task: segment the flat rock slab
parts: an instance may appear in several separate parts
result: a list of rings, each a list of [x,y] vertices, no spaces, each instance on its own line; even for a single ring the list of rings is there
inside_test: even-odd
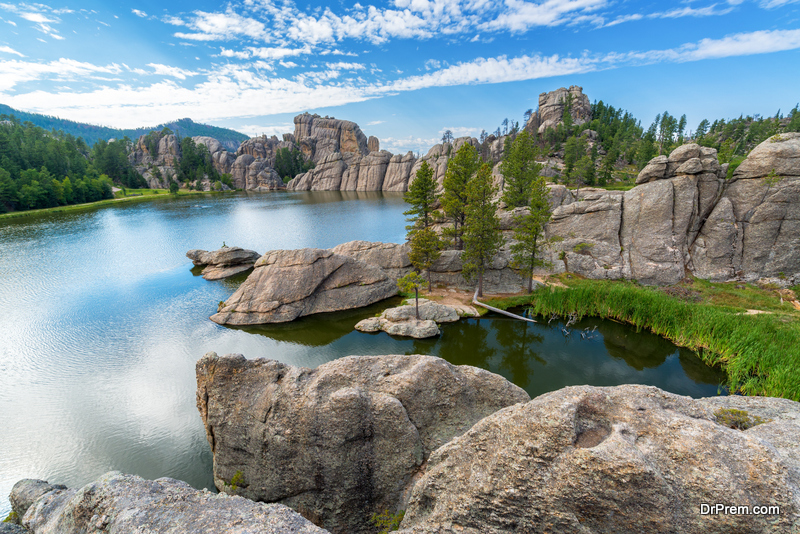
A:
[[[496,374],[469,366],[456,366],[432,356],[350,356],[326,363],[313,370],[265,359],[247,360],[241,355],[220,356],[210,352],[197,362],[197,402],[214,458],[214,479],[219,490],[261,501],[284,503],[335,534],[374,534],[377,528],[369,521],[373,513],[403,509],[411,484],[423,472],[430,452],[469,429],[476,422],[501,408],[530,399],[526,392]]]
[[[800,423],[800,403],[775,398],[727,397],[697,400],[665,392],[655,387],[629,385],[604,388],[587,386],[569,387],[540,396],[530,402],[505,408],[483,419],[466,432],[432,453],[426,470],[414,488],[401,528],[400,534],[444,533],[497,534],[510,532],[592,534],[684,533],[688,534],[793,532],[800,528]],[[700,514],[703,503],[744,506],[780,506],[779,515]],[[768,421],[743,431],[725,427],[723,409],[740,409]]]
[[[393,335],[420,339],[434,337],[441,333],[436,323],[455,322],[464,314],[470,313],[464,307],[460,310],[450,306],[441,304],[425,299],[419,299],[419,307],[412,303],[385,310],[380,316],[364,319],[355,325],[355,329],[362,332],[372,332],[383,331]],[[418,310],[419,319],[415,318]]]
[[[196,490],[184,482],[168,478],[151,481],[118,472],[110,472],[80,489],[57,489],[47,492],[32,503],[22,519],[22,525],[35,534],[83,534],[88,532],[167,534],[252,534],[323,534],[327,533],[284,505],[257,503],[243,498]]]

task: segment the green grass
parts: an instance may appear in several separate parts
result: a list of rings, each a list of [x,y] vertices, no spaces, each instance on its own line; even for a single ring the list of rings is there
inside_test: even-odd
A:
[[[737,290],[736,284],[718,284],[697,280],[686,286],[700,295],[700,302],[692,302],[668,295],[658,288],[643,287],[631,282],[584,280],[574,276],[560,279],[570,287],[544,287],[530,296],[507,299],[510,305],[530,304],[532,313],[545,316],[556,314],[564,316],[574,313],[580,317],[595,316],[614,319],[661,335],[679,345],[696,350],[707,364],[720,366],[727,373],[730,390],[745,394],[781,397],[800,401],[800,314],[787,303],[781,305],[778,297],[772,292],[749,286]],[[743,309],[766,309],[772,313],[744,316]],[[502,307],[495,301],[492,305]]]
[[[117,193],[114,199],[107,199],[94,202],[64,206],[33,210],[9,212],[11,213],[0,214],[0,220],[7,219],[25,217],[43,214],[54,213],[62,213],[85,210],[120,203],[135,202],[160,198],[169,198],[175,195],[171,195],[168,190],[160,189],[133,189],[128,191],[128,196],[123,197],[121,191]],[[212,192],[182,190],[177,193],[177,196],[183,196],[201,194],[218,194],[223,192],[212,191]],[[132,193],[141,192],[141,195],[130,196]]]

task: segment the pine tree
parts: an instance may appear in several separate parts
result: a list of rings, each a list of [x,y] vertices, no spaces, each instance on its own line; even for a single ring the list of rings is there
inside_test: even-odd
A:
[[[525,206],[529,200],[531,184],[538,176],[541,166],[534,161],[537,153],[533,139],[528,132],[523,130],[511,144],[508,153],[504,159],[501,168],[504,178],[504,186],[502,200],[510,208]]]
[[[464,143],[449,161],[443,184],[444,191],[441,199],[441,203],[446,215],[454,220],[454,226],[446,233],[453,238],[457,249],[463,249],[462,234],[466,216],[467,198],[467,185],[470,179],[477,171],[481,162],[478,152],[472,145]]]
[[[430,267],[441,255],[442,242],[437,233],[432,228],[423,227],[417,229],[410,234],[410,246],[409,259],[413,266],[418,271],[427,271],[428,291],[432,291],[432,284]]]
[[[512,267],[520,271],[520,273],[528,279],[528,292],[532,292],[532,277],[535,267],[545,264],[536,255],[543,240],[544,228],[550,218],[551,212],[548,199],[549,192],[543,177],[537,177],[531,185],[530,210],[528,214],[516,217],[515,221],[518,225],[514,232],[515,243],[511,246],[512,258]]]
[[[408,189],[404,195],[404,199],[406,203],[410,204],[410,208],[403,214],[412,216],[406,220],[412,224],[406,228],[411,232],[416,228],[427,228],[431,223],[431,215],[434,209],[434,205],[437,199],[436,194],[437,184],[433,177],[433,170],[427,161],[423,161]]]
[[[469,182],[467,188],[467,201],[466,214],[463,237],[464,249],[462,256],[463,269],[462,274],[468,280],[478,279],[478,295],[483,296],[483,276],[486,270],[503,243],[499,219],[496,214],[496,204],[493,200],[497,188],[493,185],[491,166],[487,163],[483,163],[475,176]]]

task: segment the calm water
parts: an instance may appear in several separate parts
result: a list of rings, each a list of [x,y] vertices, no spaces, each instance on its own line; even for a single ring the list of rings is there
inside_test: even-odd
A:
[[[305,318],[290,324],[241,329],[220,327],[207,319],[244,279],[209,283],[193,272],[184,252],[192,248],[217,249],[224,243],[260,251],[283,248],[328,247],[354,239],[400,243],[404,237],[404,206],[401,195],[338,192],[254,194],[167,199],[89,211],[0,221],[0,413],[0,514],[10,509],[5,497],[19,478],[41,478],[71,486],[84,484],[112,468],[150,478],[169,476],[212,489],[211,456],[195,404],[195,361],[207,351],[242,353],[251,358],[264,356],[309,368],[345,355],[422,353],[440,356],[453,363],[479,366],[503,375],[534,395],[572,384],[615,385],[625,383],[651,384],[680,394],[700,396],[715,395],[723,375],[703,365],[695,355],[657,337],[607,321],[584,320],[568,338],[561,333],[562,324],[534,325],[503,318],[473,319],[445,326],[439,340],[414,341],[354,332],[353,324],[394,302],[387,302],[363,310]],[[583,340],[576,330],[597,326],[595,335]]]

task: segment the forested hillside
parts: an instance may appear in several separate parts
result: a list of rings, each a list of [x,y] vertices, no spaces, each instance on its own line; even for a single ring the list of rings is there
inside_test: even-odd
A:
[[[675,116],[666,111],[657,115],[647,128],[628,111],[596,100],[591,106],[591,121],[576,125],[570,112],[571,103],[568,98],[560,123],[539,134],[532,132],[540,150],[540,157],[554,157],[564,163],[555,180],[574,185],[605,185],[611,182],[618,170],[625,169],[630,176],[642,168],[655,156],[668,154],[679,145],[690,142],[717,149],[720,163],[729,163],[729,177],[753,147],[779,133],[800,131],[800,110],[797,105],[785,116],[779,110],[774,117],[744,116],[734,119],[702,120],[694,130],[690,129],[685,115]],[[514,138],[520,130],[519,122],[506,118],[493,134],[482,133],[479,139],[482,145],[481,154],[488,154],[491,143],[505,134]],[[528,110],[523,118],[527,121],[534,110]]]
[[[95,201],[113,197],[112,190],[112,181],[127,187],[146,187],[144,180],[132,167],[128,159],[129,140],[125,139],[109,142],[102,140],[90,148],[82,138],[60,132],[48,132],[29,123],[23,124],[16,119],[0,115],[0,213],[12,210],[23,210],[44,208]]]
[[[100,140],[121,139],[126,136],[132,139],[136,139],[152,130],[160,131],[166,127],[181,137],[207,136],[215,138],[229,149],[235,151],[239,144],[248,139],[246,135],[233,130],[197,123],[188,118],[178,120],[166,123],[150,128],[124,129],[116,129],[77,122],[46,115],[25,112],[14,109],[6,105],[0,104],[0,115],[14,116],[22,122],[29,122],[48,131],[56,130],[78,137],[82,137],[87,144],[91,146]]]

